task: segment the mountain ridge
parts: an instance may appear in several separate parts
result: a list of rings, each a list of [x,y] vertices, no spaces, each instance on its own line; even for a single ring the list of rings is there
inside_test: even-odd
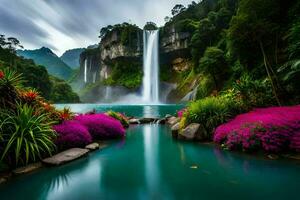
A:
[[[36,64],[45,66],[47,70],[50,74],[66,80],[69,79],[72,74],[72,70],[70,66],[68,65],[49,48],[47,47],[41,47],[40,49],[28,50],[17,50],[17,54],[25,58],[34,60]]]

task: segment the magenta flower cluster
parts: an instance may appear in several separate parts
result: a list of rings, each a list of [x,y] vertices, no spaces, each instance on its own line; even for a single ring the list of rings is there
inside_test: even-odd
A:
[[[239,115],[231,121],[218,127],[214,134],[214,142],[225,145],[228,149],[235,150],[242,149],[246,151],[250,151],[262,149],[268,152],[279,152],[287,150],[300,151],[300,106],[293,106],[291,107],[275,107],[256,109],[248,113]]]
[[[78,147],[83,147],[88,144],[92,142],[92,138],[87,128],[79,123],[80,122],[75,121],[71,120],[73,121],[64,121],[62,124],[53,126],[53,129],[57,132],[58,136],[57,141],[56,139],[56,144],[60,149]]]
[[[182,109],[177,112],[177,116],[180,118],[182,118],[184,114],[187,110],[188,109],[184,108]]]
[[[78,121],[78,122],[86,127],[94,139],[109,139],[113,138],[124,137],[125,135],[125,130],[120,122],[114,118],[104,114],[88,114],[84,115],[80,115],[75,117],[74,120]]]
[[[74,119],[69,121],[65,121],[61,124],[53,126],[53,129],[57,132],[58,136],[56,142],[57,146],[62,149],[62,148],[83,147],[88,144],[92,142],[93,139],[110,139],[117,138],[125,136],[125,130],[122,125],[119,121],[111,117],[104,114],[86,114],[82,115],[77,115]]]

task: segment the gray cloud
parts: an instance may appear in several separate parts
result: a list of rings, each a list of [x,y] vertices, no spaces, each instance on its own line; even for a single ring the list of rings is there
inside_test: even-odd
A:
[[[59,54],[63,53],[67,49],[78,47],[83,47],[98,42],[98,36],[100,28],[109,24],[113,24],[125,22],[129,22],[134,23],[141,27],[148,21],[153,21],[159,25],[163,25],[163,20],[165,16],[170,15],[170,11],[173,6],[178,3],[187,4],[192,0],[0,0],[0,32],[8,36],[14,36],[21,40],[26,48],[38,48],[42,46],[47,46]]]

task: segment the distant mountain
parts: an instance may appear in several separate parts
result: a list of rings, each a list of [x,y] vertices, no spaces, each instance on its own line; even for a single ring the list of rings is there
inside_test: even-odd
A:
[[[77,49],[72,49],[68,50],[60,57],[62,61],[63,61],[67,64],[73,69],[75,69],[79,68],[80,64],[80,62],[79,64],[80,54],[86,49],[84,48],[75,48]]]
[[[63,79],[69,79],[72,73],[72,69],[64,62],[54,53],[48,48],[44,47],[42,47],[42,48],[34,50],[18,50],[17,53],[19,56],[23,56],[25,58],[32,59],[37,64],[45,66],[47,70],[50,74]]]

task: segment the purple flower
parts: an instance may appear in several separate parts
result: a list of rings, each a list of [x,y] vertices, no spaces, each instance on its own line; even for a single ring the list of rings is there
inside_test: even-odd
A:
[[[64,121],[62,124],[53,126],[53,129],[57,132],[58,136],[58,137],[55,143],[61,149],[71,148],[76,147],[83,147],[88,144],[92,142],[92,138],[87,128],[76,121],[71,120],[73,121]]]
[[[109,139],[123,137],[125,136],[125,130],[120,122],[112,117],[109,116],[104,114],[87,114],[83,115],[80,115],[76,116],[74,120],[78,121],[78,122],[86,127],[94,139]]]
[[[248,113],[239,115],[234,119],[229,122],[218,127],[214,134],[214,141],[220,144],[224,144],[230,149],[236,149],[241,148],[244,150],[257,150],[260,148],[268,152],[278,152],[288,150],[300,151],[300,105],[296,106],[290,107],[273,107],[260,109],[256,109]]]

